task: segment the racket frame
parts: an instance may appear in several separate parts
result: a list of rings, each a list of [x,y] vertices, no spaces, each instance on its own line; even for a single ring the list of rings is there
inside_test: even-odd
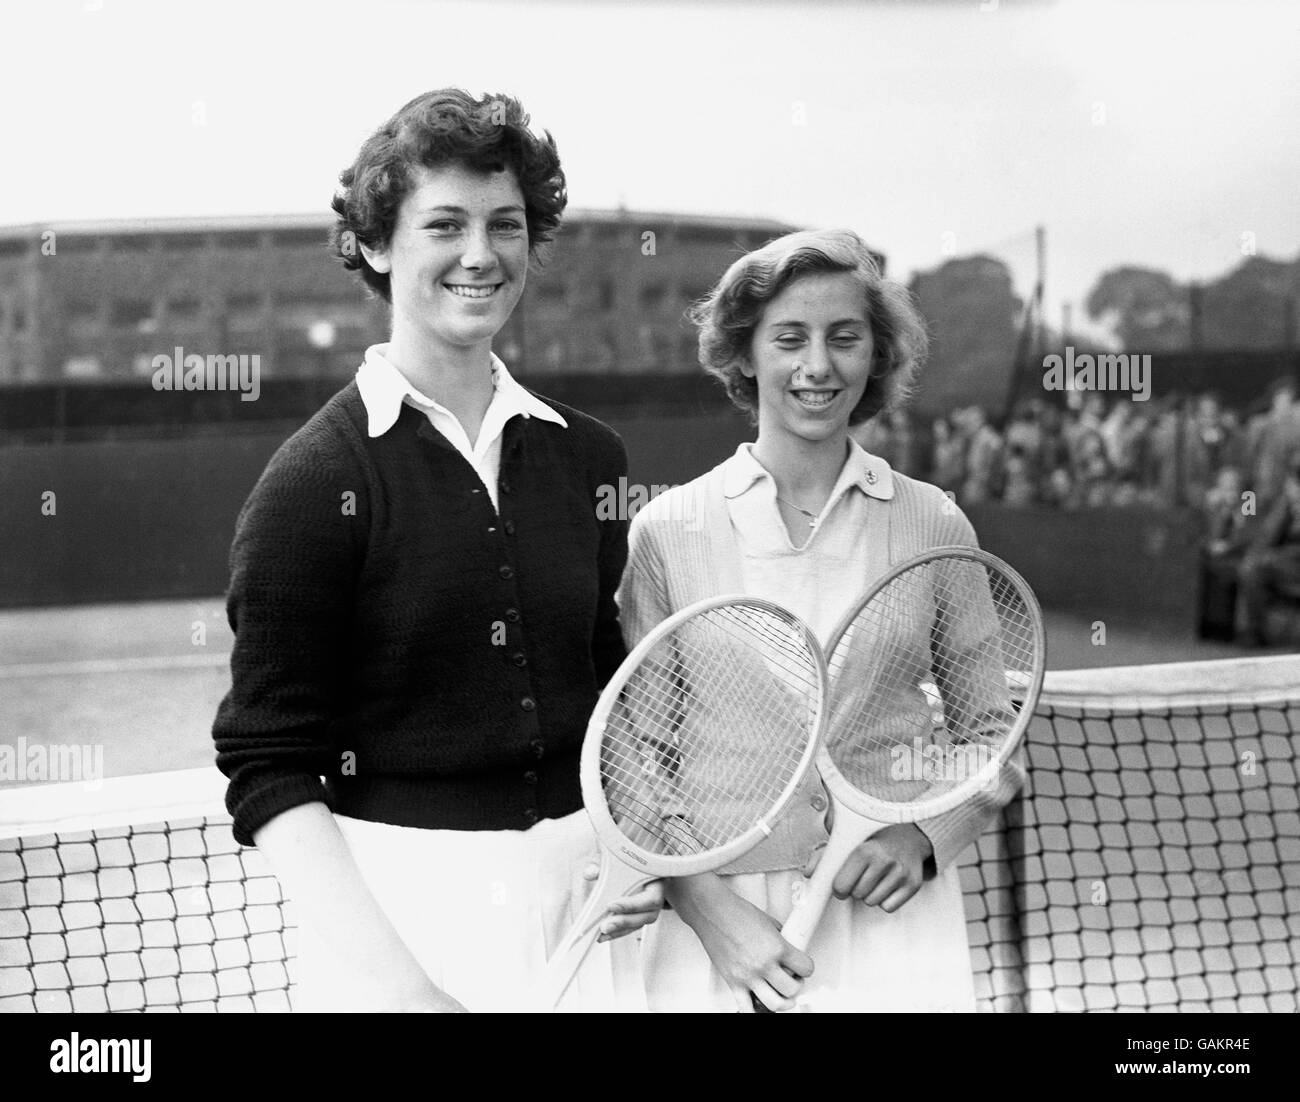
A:
[[[810,628],[797,617],[774,602],[737,594],[701,599],[664,620],[632,650],[605,687],[591,715],[580,758],[580,782],[584,804],[597,836],[612,855],[631,867],[643,871],[648,879],[693,875],[725,866],[749,851],[770,834],[799,789],[824,742],[829,682],[824,654]],[[742,605],[757,608],[776,616],[805,637],[817,682],[816,713],[799,764],[772,807],[745,832],[723,846],[700,854],[672,855],[649,852],[626,838],[611,815],[604,794],[601,776],[601,755],[604,726],[630,676],[662,639],[699,614],[726,605]]]
[[[887,826],[935,817],[962,804],[1000,772],[1018,748],[1033,714],[1042,686],[1045,669],[1045,629],[1040,606],[1031,588],[1017,570],[997,557],[976,547],[952,545],[932,548],[897,565],[880,578],[838,623],[825,654],[828,664],[840,642],[864,608],[901,575],[933,560],[961,558],[1001,573],[1014,583],[1031,614],[1035,652],[1034,668],[1027,677],[1016,674],[1006,679],[1012,696],[1023,701],[1011,730],[993,756],[958,785],[933,799],[907,804],[890,803],[873,798],[851,784],[841,773],[830,756],[825,739],[817,746],[817,768],[831,800],[835,816],[829,839],[813,875],[782,928],[782,937],[795,947],[806,951],[829,900],[832,882],[855,847]],[[835,697],[832,683],[828,699]]]
[[[690,876],[724,867],[753,849],[768,836],[791,803],[812,768],[824,739],[829,681],[824,654],[812,630],[798,617],[774,602],[742,594],[729,594],[696,601],[663,620],[633,648],[603,689],[589,720],[579,762],[581,789],[584,805],[601,849],[599,878],[577,919],[549,961],[541,1002],[548,1010],[557,1006],[595,939],[598,926],[612,903],[655,879]],[[628,681],[649,654],[680,625],[712,609],[737,604],[767,612],[787,624],[805,640],[815,679],[815,713],[809,725],[799,763],[774,803],[746,831],[724,845],[701,853],[680,855],[653,853],[630,841],[617,826],[606,801],[601,774],[601,759],[606,723]]]
[[[886,825],[915,821],[945,813],[964,802],[1001,770],[1017,748],[1030,721],[1044,680],[1046,647],[1045,630],[1040,605],[1023,576],[997,557],[979,548],[951,545],[927,550],[903,562],[879,579],[838,623],[824,657],[829,664],[840,641],[866,606],[899,576],[931,560],[963,558],[1001,573],[1014,582],[1031,613],[1035,647],[1035,667],[1027,679],[1018,676],[1007,679],[1009,689],[1015,681],[1016,688],[1012,695],[1024,699],[1011,733],[1005,737],[997,752],[955,787],[931,799],[912,804],[896,804],[878,800],[862,792],[845,779],[831,757],[824,738],[817,749],[817,766],[823,782],[838,802],[862,816]],[[828,700],[834,696],[834,685],[828,687]]]

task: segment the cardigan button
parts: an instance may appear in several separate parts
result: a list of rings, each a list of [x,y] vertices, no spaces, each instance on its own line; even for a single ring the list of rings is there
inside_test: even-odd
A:
[[[507,535],[513,536],[515,533],[515,524],[511,521],[506,521],[504,525],[504,529]]]
[[[521,617],[517,609],[512,607],[507,609],[505,613],[505,619],[511,623],[516,623],[520,621]]]
[[[526,808],[523,813],[523,819],[530,824],[538,822],[538,811],[534,808]]]
[[[526,696],[521,699],[520,704],[521,707],[524,711],[531,712],[536,709],[536,703],[533,698]]]
[[[525,654],[521,652],[518,652],[511,656],[513,663],[518,667],[526,667],[527,661]]]
[[[538,782],[538,775],[535,771],[529,770],[522,775],[525,782],[530,785],[536,785]]]
[[[539,739],[534,739],[530,744],[536,758],[540,759],[544,756],[545,750],[545,744],[543,740]]]
[[[507,580],[513,577],[514,573],[513,569],[508,565],[504,565],[499,568],[499,573],[502,578]]]

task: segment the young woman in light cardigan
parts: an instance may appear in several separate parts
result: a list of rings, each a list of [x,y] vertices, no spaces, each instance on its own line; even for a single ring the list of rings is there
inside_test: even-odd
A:
[[[620,591],[621,618],[629,647],[672,612],[710,595],[741,591],[780,603],[810,623],[823,645],[848,606],[892,566],[930,547],[978,542],[969,521],[940,489],[899,474],[851,440],[848,429],[900,404],[925,351],[925,331],[904,289],[883,280],[864,243],[850,231],[791,233],[738,260],[696,310],[701,364],[723,382],[732,401],[757,420],[758,437],[704,476],[660,496],[632,521],[629,562]],[[835,894],[807,954],[787,944],[778,932],[827,838],[827,798],[815,774],[769,840],[722,872],[670,881],[666,889],[671,908],[645,936],[643,951],[649,1006],[662,1010],[747,1010],[751,992],[774,1010],[974,1010],[975,997],[956,860],[1016,790],[1021,772],[1012,766],[996,790],[933,820],[889,826],[857,849],[835,879]]]

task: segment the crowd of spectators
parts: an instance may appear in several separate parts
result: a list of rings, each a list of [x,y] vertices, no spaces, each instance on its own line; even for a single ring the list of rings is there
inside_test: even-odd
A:
[[[1185,506],[1207,509],[1221,528],[1232,501],[1239,512],[1241,492],[1252,489],[1261,501],[1279,496],[1288,459],[1300,449],[1300,408],[1293,383],[1275,386],[1267,409],[1247,418],[1224,406],[1213,393],[1136,402],[1127,395],[1081,394],[1076,404],[1064,406],[1038,398],[1020,401],[1005,422],[995,421],[978,406],[957,409],[925,426],[917,425],[907,410],[873,420],[861,429],[858,441],[902,472],[935,483],[966,505],[996,501],[1016,507]]]
[[[1037,398],[1020,401],[1003,423],[976,406],[959,409],[919,427],[905,410],[873,420],[858,431],[859,442],[902,472],[929,481],[952,493],[962,506],[996,502],[1015,508],[1192,507],[1202,520],[1201,626],[1202,634],[1251,643],[1268,642],[1268,610],[1286,602],[1300,609],[1300,405],[1295,384],[1286,380],[1272,388],[1266,408],[1246,417],[1225,406],[1211,393],[1134,402],[1129,395],[1076,394],[1064,405]]]

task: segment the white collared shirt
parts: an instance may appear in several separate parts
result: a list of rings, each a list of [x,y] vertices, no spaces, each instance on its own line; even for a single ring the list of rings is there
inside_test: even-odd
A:
[[[834,487],[801,548],[794,546],[779,512],[774,478],[753,456],[751,443],[742,444],[724,464],[723,492],[741,552],[741,567],[745,592],[777,602],[806,621],[825,646],[845,612],[861,596],[864,562],[864,539],[868,539],[868,498],[888,500],[894,497],[893,475],[889,464],[850,440],[848,454]]]
[[[491,355],[494,393],[475,441],[471,442],[460,422],[450,410],[416,390],[396,366],[386,358],[388,344],[378,344],[367,349],[364,362],[356,373],[358,388],[368,416],[368,434],[373,438],[383,435],[397,422],[403,404],[409,404],[426,414],[431,424],[477,472],[489,494],[494,508],[498,508],[498,485],[502,439],[506,423],[516,415],[535,416],[567,428],[567,423],[559,413],[523,388],[510,374],[505,365],[495,354]]]

